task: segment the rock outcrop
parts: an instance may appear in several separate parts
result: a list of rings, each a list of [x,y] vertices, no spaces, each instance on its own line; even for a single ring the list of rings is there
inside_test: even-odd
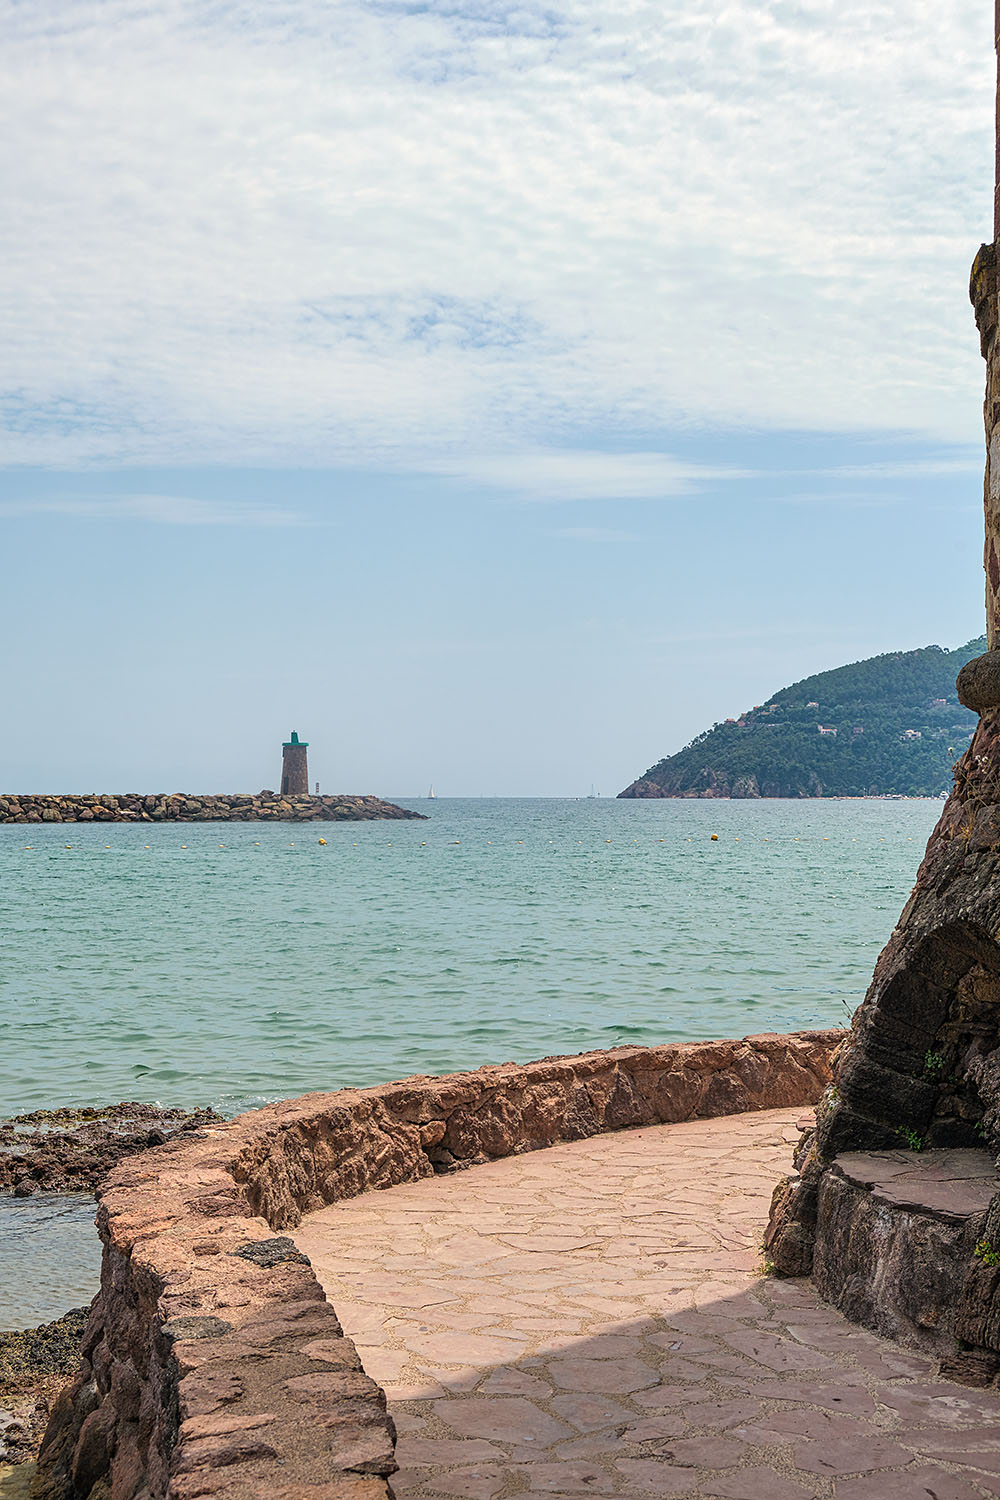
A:
[[[985,1147],[1000,1156],[1000,719],[1000,708],[984,712],[971,746],[956,768],[955,787],[932,834],[913,891],[876,966],[871,985],[836,1061],[833,1084],[820,1105],[815,1133],[801,1146],[798,1175],[777,1189],[767,1239],[769,1254],[778,1269],[788,1274],[808,1274],[812,1267],[821,1183],[840,1153],[930,1147]],[[974,1260],[966,1266],[971,1283],[982,1283],[983,1264]],[[975,1342],[970,1327],[958,1336]]]
[[[172,794],[14,795],[0,796],[0,823],[153,822],[249,821],[356,821],[380,819],[421,819],[425,816],[372,796],[282,796],[269,790],[257,794],[207,795]]]
[[[980,1383],[1000,1371],[1000,1191],[969,1208],[962,1224],[943,1230],[930,1212],[900,1203],[886,1190],[884,1163],[872,1180],[858,1153],[868,1153],[872,1162],[905,1146],[918,1154],[927,1148],[1000,1158],[1000,359],[996,246],[982,246],[973,266],[970,291],[987,366],[986,402],[985,555],[988,650],[962,667],[957,688],[963,703],[981,715],[971,743],[954,770],[954,786],[926,849],[916,885],[875,968],[873,980],[837,1060],[834,1081],[819,1107],[816,1130],[799,1148],[796,1174],[776,1189],[766,1243],[776,1269],[791,1275],[812,1273],[849,1315],[875,1329],[892,1325],[898,1337],[918,1347],[945,1331],[957,1349],[947,1372]]]
[[[389,1500],[395,1436],[382,1391],[365,1373],[308,1263],[282,1231],[298,1223],[301,1213],[355,1194],[614,1129],[815,1103],[829,1075],[829,1057],[842,1032],[818,1032],[650,1048],[626,1048],[434,1078],[417,1077],[371,1089],[311,1095],[271,1106],[119,1163],[99,1192],[98,1226],[104,1243],[102,1288],[89,1317],[80,1372],[54,1405],[32,1490],[36,1500],[248,1500]]]
[[[210,1107],[190,1111],[134,1101],[110,1106],[41,1110],[0,1120],[0,1189],[11,1189],[19,1196],[29,1196],[41,1191],[78,1192],[91,1190],[125,1157],[162,1144],[176,1136],[197,1132],[222,1119]]]

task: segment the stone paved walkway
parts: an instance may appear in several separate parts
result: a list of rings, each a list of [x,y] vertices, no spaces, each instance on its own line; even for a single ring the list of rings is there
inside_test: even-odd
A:
[[[309,1216],[296,1233],[371,1375],[385,1386],[400,1435],[393,1486],[400,1500],[581,1500],[585,1497],[718,1497],[722,1500],[961,1500],[1000,1495],[1000,1396],[935,1380],[934,1363],[857,1329],[821,1303],[809,1284],[761,1277],[758,1246],[773,1182],[788,1165],[798,1111],[769,1112],[603,1135],[347,1201]]]

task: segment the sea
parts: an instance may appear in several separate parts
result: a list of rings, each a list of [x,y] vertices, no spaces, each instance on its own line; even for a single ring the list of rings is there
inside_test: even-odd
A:
[[[0,827],[0,1116],[59,1106],[138,1100],[236,1113],[289,1095],[613,1046],[736,1036],[844,1024],[865,993],[874,963],[906,899],[941,801],[920,799],[781,800],[451,799],[397,799],[427,821],[310,824],[8,825]],[[92,1296],[98,1259],[84,1263],[79,1226],[92,1220],[92,1204],[42,1195],[22,1201],[0,1196],[0,1329],[38,1322]],[[15,1242],[30,1246],[30,1270]]]

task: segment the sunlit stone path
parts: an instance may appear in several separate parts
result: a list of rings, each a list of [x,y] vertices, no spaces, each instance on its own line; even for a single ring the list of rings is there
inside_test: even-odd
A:
[[[723,1497],[727,1500],[961,1500],[1000,1495],[1000,1396],[935,1380],[933,1362],[858,1330],[820,1302],[808,1283],[762,1278],[758,1245],[773,1182],[788,1165],[798,1111],[767,1112],[599,1136],[347,1201],[308,1216],[296,1233],[369,1371],[385,1388],[400,1433],[393,1489],[402,1500],[582,1499],[587,1496]]]

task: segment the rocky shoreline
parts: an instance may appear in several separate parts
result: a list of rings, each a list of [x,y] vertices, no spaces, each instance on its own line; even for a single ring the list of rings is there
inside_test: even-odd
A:
[[[38,1192],[92,1192],[102,1178],[125,1157],[222,1120],[210,1107],[188,1111],[135,1102],[125,1102],[111,1106],[41,1110],[0,1120],[0,1189],[12,1190],[16,1196],[29,1196]]]
[[[426,816],[370,795],[283,796],[267,790],[255,794],[217,794],[196,796],[183,793],[164,794],[0,795],[0,824],[100,822],[301,821],[357,821],[391,819],[423,820]]]
[[[184,1110],[126,1101],[114,1106],[41,1110],[0,1120],[0,1188],[23,1198],[40,1192],[91,1193],[116,1164],[136,1153],[200,1131],[222,1118],[210,1109]],[[4,1468],[28,1464],[35,1456],[56,1395],[78,1368],[83,1333],[90,1308],[75,1308],[54,1321],[31,1329],[0,1331],[0,1494],[8,1494],[3,1486]]]
[[[75,1308],[54,1321],[30,1330],[0,1332],[0,1466],[29,1463],[36,1455],[55,1397],[78,1368],[84,1331],[90,1308]]]

